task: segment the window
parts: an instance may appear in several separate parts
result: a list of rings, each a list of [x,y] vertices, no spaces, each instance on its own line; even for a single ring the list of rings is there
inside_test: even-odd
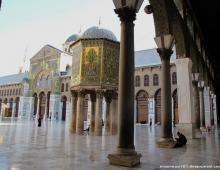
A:
[[[9,88],[7,91],[7,97],[9,94]]]
[[[10,89],[10,97],[12,94],[12,89]]]
[[[68,91],[68,83],[66,83],[66,91]]]
[[[154,74],[153,77],[153,84],[154,86],[158,86],[159,84],[159,78],[158,74]]]
[[[62,83],[61,88],[61,92],[64,92],[64,83]]]
[[[146,75],[144,77],[144,86],[149,86],[149,77],[150,76]]]
[[[19,88],[19,92],[18,92],[20,96],[21,94],[21,88]]]
[[[14,95],[18,95],[18,89],[16,89],[16,94]]]
[[[15,95],[15,89],[13,89],[12,95]]]
[[[176,72],[173,72],[172,75],[172,84],[177,84],[177,77]]]
[[[140,87],[140,76],[138,74],[135,78],[135,85],[136,87]]]

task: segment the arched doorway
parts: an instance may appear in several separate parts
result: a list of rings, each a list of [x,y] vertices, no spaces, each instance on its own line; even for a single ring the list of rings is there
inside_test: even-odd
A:
[[[18,97],[16,97],[15,102],[16,103],[15,110],[15,117],[18,117],[19,105],[20,98]]]
[[[34,116],[36,116],[37,112],[37,110],[38,98],[36,93],[35,92],[33,96],[34,100],[34,114],[33,112]]]
[[[40,103],[39,106],[39,116],[42,120],[43,118],[45,113],[46,103],[46,96],[44,92],[41,92],[39,96]]]
[[[156,91],[155,96],[155,123],[157,124],[161,124],[161,89],[160,89]]]
[[[173,120],[174,124],[178,124],[179,122],[178,106],[178,97],[177,90],[178,89],[174,90],[172,97],[173,95]]]
[[[47,104],[46,102],[47,106],[46,108],[47,108],[46,112],[47,116],[48,119],[50,115],[51,116],[49,113],[50,101],[50,96],[51,92],[49,91],[47,94]]]
[[[137,123],[141,123],[144,124],[148,123],[148,94],[147,92],[142,90],[143,91],[140,91],[138,92],[136,97],[137,105]]]
[[[67,100],[66,96],[63,96],[61,100],[62,104],[62,121],[65,121],[66,119],[66,104]]]

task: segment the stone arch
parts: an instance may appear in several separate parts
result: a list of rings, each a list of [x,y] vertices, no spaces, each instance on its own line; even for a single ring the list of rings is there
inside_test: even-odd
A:
[[[160,124],[161,122],[161,89],[158,89],[155,93],[154,97],[155,101],[155,123],[158,124],[156,123]]]
[[[173,121],[174,125],[179,123],[179,119],[178,106],[178,96],[177,89],[175,89],[172,94],[173,102]]]
[[[136,99],[137,105],[136,103],[137,109],[137,123],[141,123],[143,124],[148,123],[148,97],[149,97],[148,93],[144,90],[140,90],[136,95]]]
[[[190,57],[189,52],[189,48],[188,35],[187,28],[181,15],[178,10],[176,5],[174,1],[168,0],[167,1],[161,0],[153,1],[155,0],[149,0],[150,3],[153,9],[153,16],[155,27],[155,32],[156,36],[158,36],[166,34],[171,34],[174,36],[175,40],[176,54],[177,58],[181,58]]]
[[[67,97],[66,96],[62,96],[61,100],[62,104],[62,115],[61,120],[64,121],[66,120],[66,107]]]

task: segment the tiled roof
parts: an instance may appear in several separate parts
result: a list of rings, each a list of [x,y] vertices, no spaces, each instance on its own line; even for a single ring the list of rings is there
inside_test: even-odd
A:
[[[28,72],[25,72],[23,73],[10,75],[6,76],[0,77],[0,85],[15,84],[20,83],[24,80],[28,79]]]
[[[156,65],[160,65],[161,63],[160,59],[159,54],[158,54],[156,49],[149,49],[147,50],[135,51],[135,67],[147,66]],[[175,49],[172,55],[170,60],[172,64],[173,63],[174,63],[176,59],[176,52]]]

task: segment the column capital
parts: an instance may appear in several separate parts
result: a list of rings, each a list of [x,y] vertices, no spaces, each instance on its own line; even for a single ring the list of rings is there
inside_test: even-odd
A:
[[[100,89],[97,89],[96,92],[96,97],[99,96],[99,97],[103,97],[104,95],[104,90]]]
[[[71,97],[77,97],[77,91],[71,91]]]
[[[111,90],[107,90],[104,94],[105,100],[107,103],[111,103],[112,98],[114,93],[115,92]]]
[[[134,22],[132,21],[136,20],[136,13],[135,9],[131,9],[127,7],[121,7],[123,8],[116,9],[114,10],[116,14],[118,14],[119,19],[120,17],[120,21],[125,22]]]
[[[173,50],[172,49],[158,48],[157,47],[157,52],[158,52],[162,61],[165,60],[169,60],[173,52]]]
[[[82,88],[80,88],[77,92],[78,97],[85,97],[86,93],[86,90]]]

